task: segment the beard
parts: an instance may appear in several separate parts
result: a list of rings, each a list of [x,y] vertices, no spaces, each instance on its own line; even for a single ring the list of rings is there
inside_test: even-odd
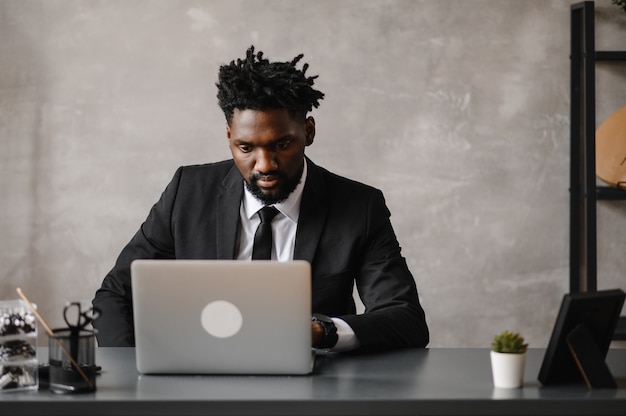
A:
[[[275,172],[271,174],[277,177],[284,183],[283,187],[275,191],[268,193],[265,192],[258,186],[257,181],[264,175],[260,174],[252,174],[248,180],[244,181],[247,189],[259,200],[265,205],[271,205],[285,201],[295,189],[299,183],[302,175],[295,175],[294,177],[290,178],[282,172]]]

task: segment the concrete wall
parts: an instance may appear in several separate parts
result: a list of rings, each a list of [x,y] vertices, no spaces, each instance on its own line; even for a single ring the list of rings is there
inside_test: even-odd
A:
[[[14,299],[19,285],[53,326],[60,324],[65,301],[89,302],[123,246],[134,233],[178,166],[228,158],[223,117],[215,101],[217,66],[240,56],[253,43],[271,59],[287,60],[303,51],[311,74],[320,74],[317,86],[328,95],[315,115],[319,132],[307,155],[331,170],[383,189],[404,253],[415,276],[432,331],[432,346],[488,346],[493,335],[505,328],[522,332],[533,347],[546,345],[562,295],[568,290],[569,82],[570,0],[323,0],[319,1],[169,0],[146,1],[0,0],[0,299]],[[625,287],[626,203],[603,203],[599,208],[601,287]],[[598,122],[625,104],[626,66],[618,64],[598,66]],[[609,0],[596,1],[598,48],[626,50],[626,14]]]

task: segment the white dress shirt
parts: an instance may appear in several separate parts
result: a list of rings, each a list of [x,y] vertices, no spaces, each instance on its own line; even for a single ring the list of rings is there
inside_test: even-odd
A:
[[[293,260],[297,227],[303,190],[307,175],[307,164],[305,159],[303,172],[299,183],[286,200],[273,205],[280,211],[271,223],[272,233],[272,244],[271,259],[284,262]],[[240,207],[240,213],[241,225],[237,240],[237,260],[251,260],[255,233],[260,223],[259,211],[265,205],[253,195],[244,184],[244,195]],[[332,351],[345,351],[355,349],[358,345],[358,341],[351,327],[341,319],[332,317],[333,321],[337,329],[338,341]]]

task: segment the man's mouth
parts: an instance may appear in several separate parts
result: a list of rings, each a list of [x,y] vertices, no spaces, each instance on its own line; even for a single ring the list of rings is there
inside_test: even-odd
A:
[[[257,172],[250,175],[245,184],[255,197],[266,205],[274,204],[286,200],[297,186],[299,181],[299,177],[292,181],[284,172],[276,171],[261,173]]]
[[[256,176],[254,181],[259,188],[269,189],[274,187],[278,184],[279,180],[279,175],[259,175],[257,176]]]
[[[264,188],[271,188],[275,186],[279,179],[275,178],[260,178],[257,182],[258,186]]]

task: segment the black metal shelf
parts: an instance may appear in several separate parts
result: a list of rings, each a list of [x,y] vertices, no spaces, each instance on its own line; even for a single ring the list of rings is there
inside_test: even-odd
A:
[[[626,51],[595,51],[595,61],[626,61]]]
[[[597,291],[597,234],[596,209],[598,200],[626,200],[626,190],[605,186],[596,186],[596,145],[595,66],[598,61],[626,62],[626,51],[595,51],[594,1],[585,1],[571,5],[571,48],[570,61],[571,81],[570,134],[571,138],[570,205],[570,293]],[[615,340],[626,340],[626,316],[622,316],[619,321],[614,337]]]
[[[605,186],[597,186],[596,189],[596,198],[599,200],[626,200],[626,190],[622,189]]]

